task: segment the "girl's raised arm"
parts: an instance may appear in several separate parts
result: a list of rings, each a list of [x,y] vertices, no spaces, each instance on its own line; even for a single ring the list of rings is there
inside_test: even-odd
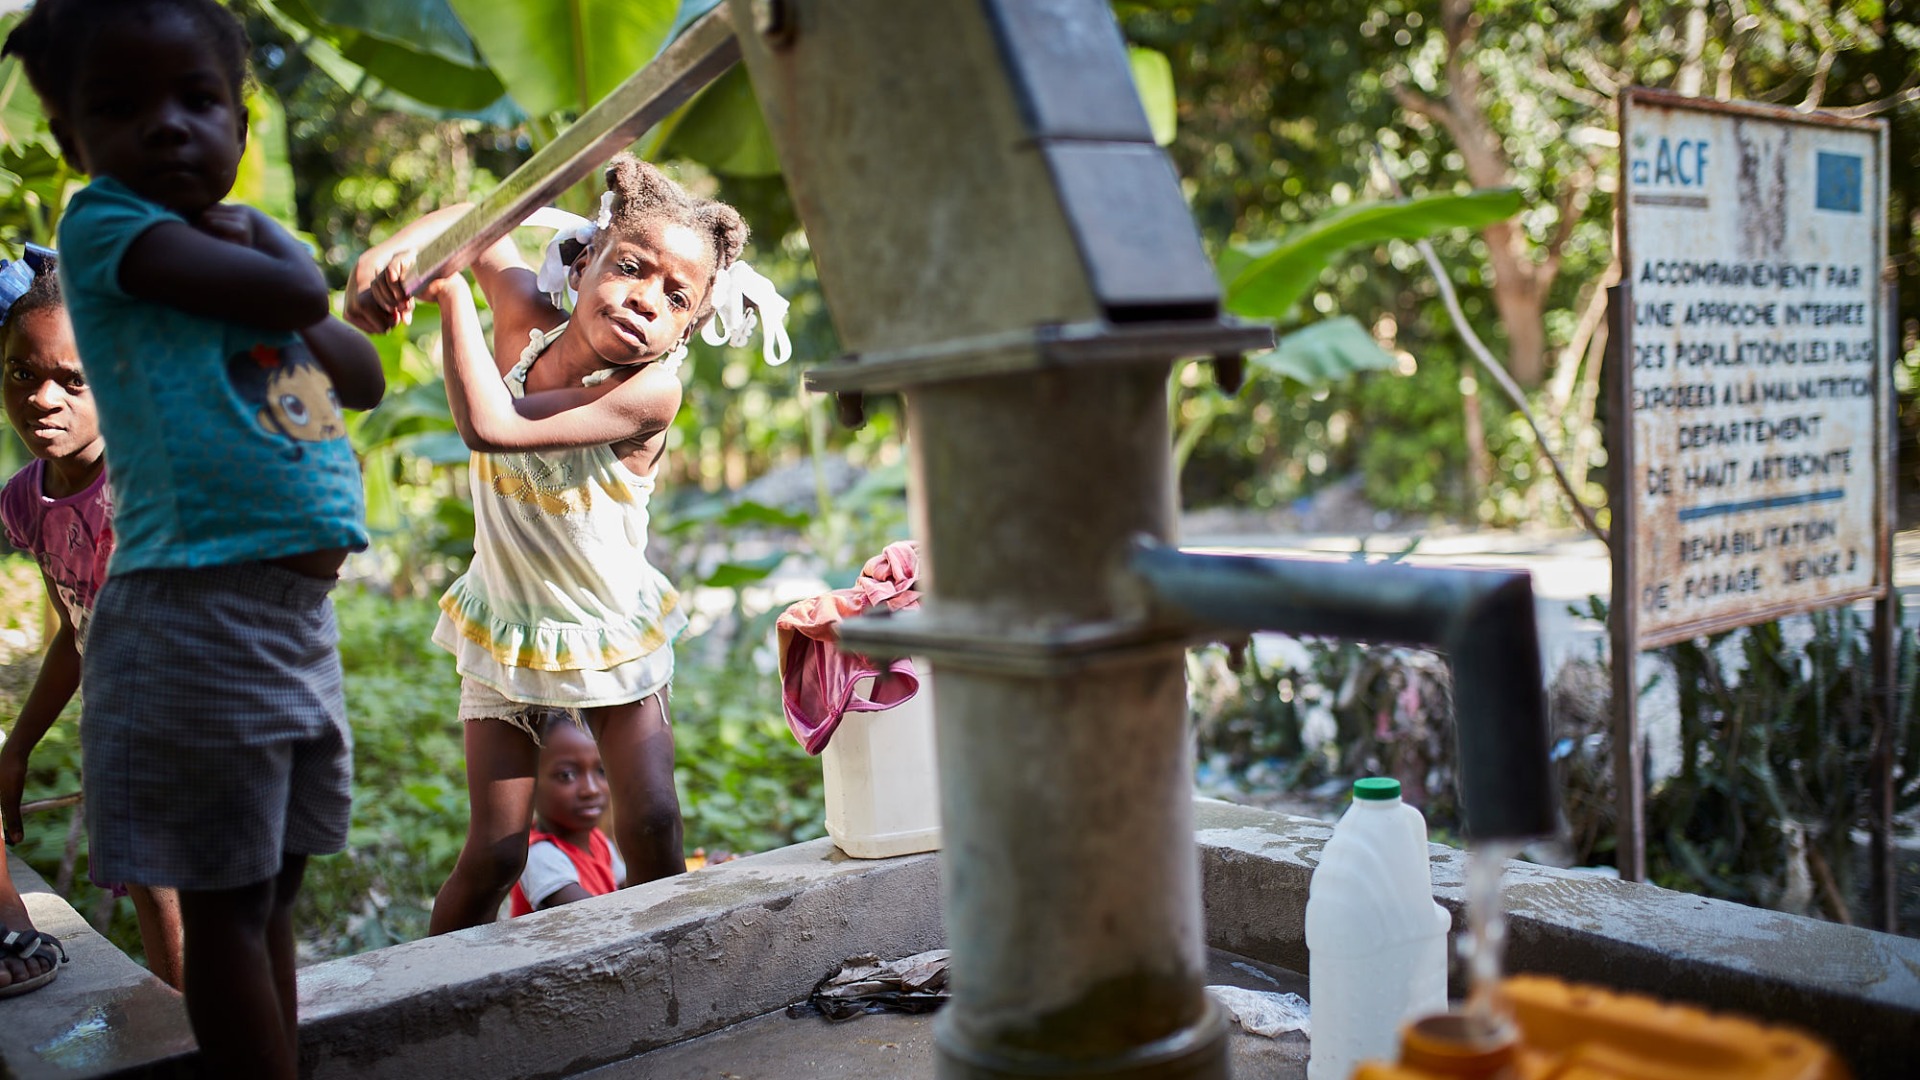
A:
[[[161,222],[145,230],[129,244],[119,264],[118,284],[128,295],[173,307],[191,314],[270,330],[301,331],[329,317],[328,287],[310,253],[262,213],[240,206],[215,206],[206,213],[197,227],[176,221]]]
[[[483,452],[537,451],[634,442],[651,436],[669,427],[680,404],[681,386],[677,376],[654,363],[630,374],[618,375],[596,386],[542,392],[514,399],[490,362],[469,288],[460,276],[453,275],[428,284],[420,297],[441,307],[445,376],[449,403],[458,431],[469,448]]]
[[[427,214],[366,251],[356,263],[347,285],[346,320],[369,333],[382,333],[401,322],[411,322],[413,300],[402,292],[405,277],[412,271],[418,251],[460,219],[472,204],[455,204]],[[568,318],[537,287],[536,274],[521,256],[511,237],[504,237],[481,252],[470,268],[494,313],[497,368],[502,373],[510,367],[531,328],[549,329]],[[511,348],[501,348],[498,343],[511,343]]]

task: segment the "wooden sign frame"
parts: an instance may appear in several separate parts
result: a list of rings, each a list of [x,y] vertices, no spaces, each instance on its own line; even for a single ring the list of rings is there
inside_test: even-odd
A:
[[[1891,560],[1895,475],[1893,361],[1898,349],[1892,321],[1893,297],[1887,270],[1886,231],[1888,132],[1883,120],[1842,117],[1743,102],[1718,102],[1638,87],[1625,90],[1620,100],[1620,170],[1616,198],[1616,248],[1622,269],[1621,284],[1609,289],[1608,423],[1613,585],[1610,627],[1613,653],[1614,761],[1618,814],[1618,862],[1623,878],[1645,880],[1644,753],[1637,724],[1637,655],[1643,650],[1826,607],[1875,599],[1875,673],[1889,672],[1894,631],[1891,622]],[[1645,543],[1681,544],[1682,538],[1649,524],[1647,495],[1660,485],[1648,461],[1639,459],[1634,370],[1654,357],[1636,351],[1634,282],[1640,275],[1628,221],[1633,199],[1658,207],[1707,209],[1707,195],[1686,193],[1689,167],[1703,183],[1705,145],[1658,148],[1662,155],[1672,150],[1677,160],[1650,166],[1648,157],[1635,158],[1635,111],[1678,110],[1715,114],[1743,121],[1790,125],[1782,146],[1800,129],[1861,131],[1872,137],[1874,160],[1852,178],[1853,209],[1867,215],[1874,248],[1859,262],[1865,278],[1854,285],[1873,299],[1858,329],[1873,334],[1873,348],[1866,360],[1872,381],[1872,435],[1866,465],[1876,471],[1848,502],[1870,499],[1867,522],[1850,517],[1845,524],[1872,541],[1869,580],[1817,595],[1746,605],[1724,602],[1706,616],[1644,626],[1649,586]],[[1890,678],[1876,678],[1875,805],[1891,802],[1880,794],[1890,790],[1890,755],[1882,752],[1892,702]],[[1814,494],[1727,502],[1693,510],[1697,515],[1759,513],[1812,500],[1839,501],[1843,495],[1827,489]],[[1892,883],[1882,872],[1888,823],[1875,812],[1875,907],[1884,926],[1892,926]],[[1674,168],[1672,190],[1636,193],[1636,169]],[[1825,176],[1814,178],[1819,210],[1847,209],[1829,203]],[[1780,180],[1783,235],[1786,229],[1785,179]],[[1785,177],[1785,149],[1775,165]],[[1704,420],[1727,419],[1727,414],[1704,413]],[[1700,257],[1716,260],[1717,250]]]

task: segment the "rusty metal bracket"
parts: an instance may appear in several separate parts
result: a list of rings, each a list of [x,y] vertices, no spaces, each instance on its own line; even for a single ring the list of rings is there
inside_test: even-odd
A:
[[[1042,325],[1031,329],[943,341],[934,344],[844,357],[835,363],[805,372],[807,388],[822,392],[894,392],[922,384],[982,377],[1028,373],[1064,367],[1166,362],[1170,359],[1264,350],[1274,346],[1274,331],[1270,326],[1222,319],[1201,321],[1117,323],[1098,321]]]

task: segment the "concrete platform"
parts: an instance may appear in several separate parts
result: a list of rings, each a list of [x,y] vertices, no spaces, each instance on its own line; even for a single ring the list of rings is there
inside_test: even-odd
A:
[[[688,1041],[577,1075],[579,1080],[876,1080],[900,1077],[933,1077],[935,1067],[934,1015],[872,1014],[841,1023],[829,1023],[817,1017],[791,1018],[782,1010]],[[1309,1040],[1297,1031],[1270,1038],[1248,1034],[1235,1027],[1228,1039],[1233,1075],[1251,1080],[1305,1080]],[[1306,994],[1306,976],[1217,950],[1210,957],[1209,985],[1241,986],[1250,989]]]
[[[869,1017],[822,1030],[772,1014],[804,996],[846,957],[871,951],[887,958],[945,945],[939,917],[938,855],[915,855],[891,860],[850,860],[822,839],[511,921],[307,967],[300,974],[303,1073],[312,1080],[528,1080],[581,1076],[737,1075],[805,1080],[807,1067],[830,1071],[842,1050],[872,1064],[895,1061],[869,1078],[931,1076],[915,1063],[930,1048],[924,1028]],[[1536,971],[1794,1025],[1824,1038],[1842,1053],[1859,1080],[1907,1080],[1920,1042],[1920,942],[1530,863],[1509,863],[1510,971]],[[69,934],[76,947],[74,965],[47,991],[0,1005],[18,1018],[0,1028],[1,1075],[70,1078],[177,1075],[190,1045],[179,1000],[97,938],[90,942],[78,916],[46,908],[47,930]],[[1303,935],[1308,884],[1330,824],[1202,800],[1194,810],[1208,945],[1268,966],[1303,971],[1308,959]],[[1462,927],[1466,854],[1430,848],[1435,897]],[[36,880],[20,876],[40,919],[43,904],[65,906]],[[1283,1061],[1249,1064],[1236,1075],[1292,1075]],[[1284,1041],[1252,1048],[1296,1061],[1303,1046]],[[732,1060],[781,1071],[750,1074],[727,1064]]]
[[[571,1076],[634,1059],[706,1067],[690,1041],[767,1016],[797,999],[845,957],[867,951],[895,957],[942,946],[935,854],[866,862],[843,858],[827,841],[814,841],[521,919],[314,966],[302,972],[303,1052],[311,1076],[413,1079],[440,1075],[472,1080]],[[1664,996],[1813,1030],[1845,1054],[1860,1080],[1907,1078],[1920,1038],[1920,942],[1579,873],[1515,862],[1505,875],[1511,928],[1510,966]],[[1307,965],[1303,920],[1308,882],[1331,827],[1325,823],[1203,800],[1196,807],[1196,833],[1210,946],[1296,972]],[[1436,897],[1463,926],[1465,853],[1435,845],[1431,850]],[[780,1047],[793,1029],[777,1018],[706,1046]]]
[[[8,869],[38,930],[60,938],[71,960],[54,981],[33,992],[0,1001],[0,1057],[5,1076],[22,1080],[88,1080],[95,1077],[185,1075],[179,1071],[196,1046],[180,996],[100,935],[23,860],[8,851]]]

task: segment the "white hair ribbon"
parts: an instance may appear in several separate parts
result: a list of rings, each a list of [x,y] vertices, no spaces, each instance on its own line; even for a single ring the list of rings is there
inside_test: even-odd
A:
[[[714,316],[702,330],[702,338],[710,345],[746,346],[757,323],[756,309],[764,319],[763,360],[776,367],[791,358],[792,345],[784,324],[789,305],[770,280],[741,260],[715,272],[711,296]],[[568,283],[570,264],[561,253],[565,243],[590,244],[598,231],[609,224],[614,194],[610,190],[602,196],[597,222],[551,206],[533,211],[521,225],[556,229],[536,272],[537,288],[552,297],[556,306],[571,307],[577,296]]]
[[[568,282],[569,262],[562,255],[562,247],[567,243],[589,244],[599,229],[606,227],[610,221],[613,191],[603,193],[596,221],[592,221],[556,207],[545,207],[536,210],[522,222],[523,226],[550,228],[557,230],[545,249],[541,263],[536,272],[536,288],[552,297],[556,305],[571,307],[576,297]]]
[[[756,323],[756,309],[765,320],[763,331],[763,360],[774,367],[783,364],[791,357],[791,342],[784,325],[789,303],[780,296],[772,282],[742,260],[716,271],[712,291],[713,319],[702,329],[702,339],[711,345],[728,344],[737,347],[747,345]]]

